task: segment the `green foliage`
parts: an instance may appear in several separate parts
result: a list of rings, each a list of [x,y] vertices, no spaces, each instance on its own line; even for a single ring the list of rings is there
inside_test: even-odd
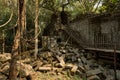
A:
[[[50,10],[54,11],[55,7],[54,9],[54,0],[44,0],[42,4],[42,8],[43,7]]]
[[[10,46],[12,46],[13,42],[13,40],[15,33],[14,29],[9,29],[11,28],[16,24],[17,18],[16,13],[15,15],[16,11],[15,13],[16,9],[16,7],[14,7],[14,12],[13,16],[11,20],[7,25],[0,28],[0,34],[2,35],[2,33],[3,35],[2,30],[4,30],[5,36],[5,45]],[[11,13],[11,12],[13,9],[13,5],[11,5],[9,4],[8,6],[8,1],[6,0],[0,0],[0,14],[1,12],[0,17],[0,25],[1,25],[5,23],[9,20]],[[10,0],[12,1],[14,0]],[[1,38],[2,36],[0,36]],[[5,3],[5,1],[6,1],[6,2]],[[9,50],[10,50],[10,49],[9,48]]]
[[[117,8],[118,5],[120,5],[119,2],[120,4],[120,0],[103,0],[103,2],[101,3],[103,3],[101,7],[99,9],[100,12],[108,12],[109,13],[114,12],[120,9]]]

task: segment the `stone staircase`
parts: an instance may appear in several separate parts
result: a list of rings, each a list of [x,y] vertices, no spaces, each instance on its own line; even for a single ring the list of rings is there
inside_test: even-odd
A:
[[[68,26],[65,30],[66,33],[77,43],[78,43],[79,46],[83,48],[87,47],[86,46],[85,43],[86,43],[82,38],[80,33],[77,31],[73,30],[69,27]]]

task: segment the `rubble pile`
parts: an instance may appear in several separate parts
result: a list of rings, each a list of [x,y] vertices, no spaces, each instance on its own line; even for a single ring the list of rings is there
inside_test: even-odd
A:
[[[114,80],[113,77],[113,75],[108,74],[106,69],[101,66],[102,65],[97,64],[96,60],[93,59],[91,55],[87,53],[83,50],[81,50],[78,48],[74,47],[69,44],[65,42],[63,42],[57,43],[57,42],[53,40],[50,45],[50,46],[47,50],[43,49],[40,52],[39,50],[38,58],[37,60],[33,60],[30,58],[26,58],[23,60],[18,60],[17,63],[18,77],[21,77],[21,80],[59,80],[58,78],[56,79],[41,79],[41,74],[45,74],[58,75],[70,75],[68,76],[78,75],[81,79],[92,80]],[[0,54],[0,80],[6,80],[8,79],[9,69],[9,62],[11,58],[9,57],[12,56],[8,53],[4,53],[6,54]],[[72,79],[61,79],[64,80],[74,80]]]

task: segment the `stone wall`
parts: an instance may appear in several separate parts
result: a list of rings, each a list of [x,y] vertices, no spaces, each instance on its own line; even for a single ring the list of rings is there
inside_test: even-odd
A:
[[[79,20],[75,22],[70,23],[70,28],[71,28],[76,31],[80,31],[78,32],[80,33],[82,37],[81,39],[82,39],[87,43],[85,43],[87,46],[94,47],[107,48],[105,47],[109,48],[113,48],[114,43],[117,43],[117,46],[120,47],[119,44],[120,46],[120,39],[119,41],[120,33],[120,26],[119,17],[103,16],[101,16],[97,17],[99,16],[92,18],[87,18],[83,20]]]
[[[86,18],[85,20],[76,22],[75,23],[71,23],[70,26],[72,29],[80,32],[82,38],[80,39],[83,39],[87,42],[89,38],[89,34],[88,36],[89,32],[89,22]]]

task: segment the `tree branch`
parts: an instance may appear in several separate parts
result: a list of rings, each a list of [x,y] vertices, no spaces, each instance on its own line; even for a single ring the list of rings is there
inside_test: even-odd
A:
[[[13,10],[11,14],[11,15],[7,22],[3,23],[5,24],[0,25],[0,28],[5,26],[12,20],[13,14]]]
[[[95,13],[96,11],[97,10],[99,5],[101,1],[102,0],[99,0],[99,1],[94,11]]]
[[[14,28],[18,25],[18,18],[16,22],[12,27],[5,29],[3,30],[10,30]]]

